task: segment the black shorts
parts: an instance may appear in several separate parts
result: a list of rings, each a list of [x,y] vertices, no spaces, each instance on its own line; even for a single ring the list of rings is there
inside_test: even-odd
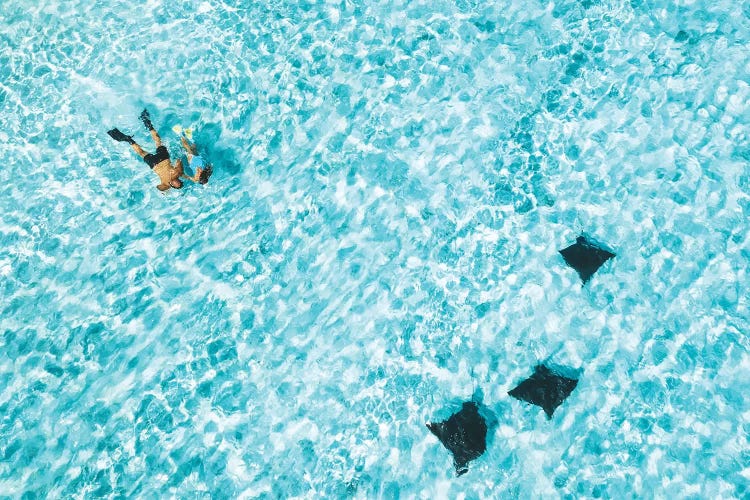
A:
[[[155,165],[156,165],[162,161],[170,159],[169,153],[166,147],[162,145],[157,148],[155,153],[153,154],[150,153],[143,157],[143,160],[153,169]]]

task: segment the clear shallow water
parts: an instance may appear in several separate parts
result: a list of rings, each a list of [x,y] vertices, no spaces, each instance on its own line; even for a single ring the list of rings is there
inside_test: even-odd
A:
[[[742,497],[749,494],[748,321],[750,57],[750,10],[740,2],[593,2],[527,3],[432,2],[231,4],[212,1],[138,6],[120,2],[34,2],[5,0],[0,7],[0,98],[1,190],[0,493],[7,496],[347,497],[658,496]],[[164,196],[155,189],[156,177],[125,147],[103,133],[115,125],[149,144],[136,116],[145,105],[173,152],[179,147],[171,125],[195,123],[197,141],[217,167],[211,184]],[[423,423],[447,417],[478,390],[498,421],[485,454],[457,479],[449,455]],[[578,387],[548,422],[541,411],[506,396],[540,359],[582,371]],[[585,231],[618,253],[585,288],[557,253]]]

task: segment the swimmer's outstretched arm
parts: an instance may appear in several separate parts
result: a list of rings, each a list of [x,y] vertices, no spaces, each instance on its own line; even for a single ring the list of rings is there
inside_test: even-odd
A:
[[[197,168],[195,173],[193,177],[189,176],[183,172],[180,176],[195,182],[193,183],[198,183],[199,181],[200,175],[203,169],[199,168]]]
[[[197,155],[197,151],[195,147],[188,142],[184,136],[182,136],[181,139],[181,144],[188,154],[188,156],[193,156]]]

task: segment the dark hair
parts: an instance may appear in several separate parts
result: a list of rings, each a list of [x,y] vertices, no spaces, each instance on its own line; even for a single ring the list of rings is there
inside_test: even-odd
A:
[[[202,184],[207,184],[208,180],[211,175],[213,170],[211,165],[207,165],[201,172],[199,178],[199,183]]]

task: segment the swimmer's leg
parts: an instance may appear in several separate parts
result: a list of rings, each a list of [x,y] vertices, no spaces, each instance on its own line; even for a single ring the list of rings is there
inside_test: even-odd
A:
[[[144,125],[149,131],[154,142],[157,148],[163,145],[160,137],[153,126],[152,122],[151,122],[149,113],[146,108],[141,112],[140,118]]]
[[[142,158],[144,158],[148,153],[142,149],[143,148],[134,141],[131,144],[131,146],[136,153],[137,154]]]
[[[163,145],[160,137],[154,128],[150,130],[151,136],[157,148],[158,148]]]

